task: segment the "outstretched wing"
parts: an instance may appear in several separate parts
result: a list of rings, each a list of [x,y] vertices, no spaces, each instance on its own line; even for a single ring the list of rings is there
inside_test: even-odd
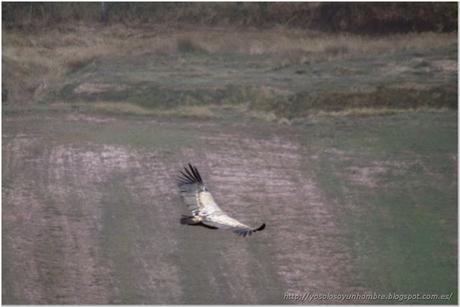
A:
[[[226,229],[231,230],[238,235],[244,237],[250,235],[255,232],[263,230],[265,228],[265,224],[263,224],[257,228],[252,228],[227,215],[225,212],[219,212],[207,216],[202,220],[203,224],[221,229]]]
[[[189,163],[189,168],[184,168],[179,177],[177,182],[180,190],[181,196],[186,205],[193,215],[205,216],[214,213],[222,211],[216,203],[210,192],[208,190],[203,182],[201,176],[196,168]]]
[[[186,204],[194,217],[200,220],[204,225],[221,229],[228,229],[241,236],[248,236],[255,232],[263,230],[265,228],[265,224],[263,224],[257,228],[252,228],[227,215],[216,203],[213,197],[206,187],[197,169],[190,164],[188,164],[189,168],[184,168],[179,177],[177,182],[179,187],[182,199]]]

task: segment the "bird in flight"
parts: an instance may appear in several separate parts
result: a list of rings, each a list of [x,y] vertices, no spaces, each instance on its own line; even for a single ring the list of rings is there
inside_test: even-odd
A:
[[[224,229],[231,230],[236,234],[244,237],[248,236],[257,231],[261,231],[265,228],[265,224],[263,224],[257,228],[252,228],[230,217],[219,207],[203,182],[200,174],[196,168],[190,164],[188,164],[189,168],[185,167],[177,181],[180,191],[183,200],[191,212],[191,216],[183,216],[181,219],[181,224],[190,225],[198,225],[213,229]]]

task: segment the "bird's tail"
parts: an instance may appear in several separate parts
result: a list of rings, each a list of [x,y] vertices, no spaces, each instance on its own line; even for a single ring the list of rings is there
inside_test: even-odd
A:
[[[197,217],[193,216],[186,216],[184,214],[180,220],[180,223],[184,225],[195,225],[199,223],[200,221],[195,218]]]

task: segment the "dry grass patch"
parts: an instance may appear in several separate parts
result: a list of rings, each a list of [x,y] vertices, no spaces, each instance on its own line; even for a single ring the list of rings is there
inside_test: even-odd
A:
[[[153,116],[176,117],[182,117],[200,119],[211,119],[220,117],[210,106],[182,106],[172,109],[156,109],[146,108],[132,103],[98,102],[89,104],[85,103],[77,104],[84,107],[89,106],[93,110],[106,113],[147,116],[148,115]]]
[[[99,55],[112,54],[135,54],[149,52],[180,52],[192,50],[198,50],[213,53],[226,53],[231,52],[253,54],[288,54],[294,51],[310,54],[327,54],[332,57],[346,54],[384,52],[411,49],[423,49],[435,47],[441,47],[456,41],[457,37],[455,33],[450,34],[436,33],[416,33],[402,34],[380,37],[366,36],[347,34],[328,34],[311,31],[299,30],[280,27],[265,30],[222,28],[165,29],[153,28],[130,28],[120,25],[116,25],[108,27],[77,26],[64,32],[53,30],[44,30],[37,33],[30,34],[17,31],[5,32],[4,45],[8,53],[8,48],[14,46],[24,48],[43,48],[51,52],[56,52],[59,57],[65,58],[79,56],[86,58]]]
[[[409,108],[405,109],[399,108],[353,108],[341,111],[319,111],[313,114],[313,116],[330,116],[334,117],[353,116],[374,116],[391,115],[400,113],[411,112],[444,112],[449,110],[446,108],[437,108],[421,107],[416,108]]]
[[[410,49],[419,50],[436,47],[440,48],[457,43],[457,35],[437,33],[403,34],[381,37],[377,37],[343,34],[330,34],[279,27],[261,30],[250,29],[224,28],[187,28],[177,29],[160,26],[156,28],[131,28],[121,25],[113,25],[108,27],[75,25],[60,29],[37,29],[32,32],[9,30],[3,31],[3,56],[14,62],[27,64],[31,67],[41,67],[40,71],[27,73],[8,83],[12,88],[29,78],[33,84],[39,74],[42,87],[38,86],[32,90],[50,90],[62,77],[65,73],[75,71],[98,59],[110,56],[134,56],[150,53],[202,52],[209,55],[216,54],[243,53],[251,55],[266,54],[274,57],[274,64],[278,63],[280,67],[305,63],[319,58],[328,59],[375,53],[391,52]],[[20,88],[15,91],[21,93]]]

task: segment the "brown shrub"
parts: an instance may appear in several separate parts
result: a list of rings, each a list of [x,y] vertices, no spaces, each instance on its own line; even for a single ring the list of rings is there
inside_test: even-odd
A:
[[[145,2],[141,3],[127,2],[107,3],[105,10],[100,3],[78,2],[22,3],[8,2],[2,4],[3,26],[25,28],[32,30],[38,26],[53,26],[60,24],[86,22],[120,23],[131,24],[163,24],[174,26],[185,24],[215,26],[247,26],[262,27],[285,26],[334,32],[375,33],[419,32],[424,31],[449,32],[457,30],[458,11],[456,2],[447,3],[443,2],[409,3],[394,2],[390,3],[297,3],[249,3],[151,3]]]

